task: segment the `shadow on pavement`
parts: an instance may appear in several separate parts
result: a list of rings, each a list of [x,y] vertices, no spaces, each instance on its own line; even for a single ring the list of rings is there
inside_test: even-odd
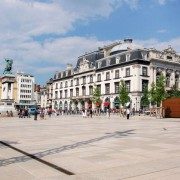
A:
[[[16,157],[11,158],[7,159],[4,159],[0,160],[0,166],[6,166],[15,163],[21,162],[25,162],[29,160],[35,159],[40,161],[41,158],[49,155],[56,154],[61,152],[70,150],[90,144],[96,142],[111,138],[118,138],[130,135],[136,133],[132,133],[136,130],[135,129],[131,129],[133,130],[121,131],[123,132],[117,131],[113,133],[106,133],[107,135],[100,137],[88,140],[75,143],[70,145],[66,145],[61,147],[55,148],[40,152],[34,154],[30,154],[21,150],[10,145],[8,145],[8,142],[6,142],[8,147],[17,151],[22,152],[22,154],[26,154],[27,155]],[[0,141],[1,146],[6,143],[4,141]]]
[[[20,144],[18,142],[12,141],[3,141],[4,143],[9,144]],[[4,146],[1,142],[0,145],[0,149],[8,148],[6,147],[8,146]]]

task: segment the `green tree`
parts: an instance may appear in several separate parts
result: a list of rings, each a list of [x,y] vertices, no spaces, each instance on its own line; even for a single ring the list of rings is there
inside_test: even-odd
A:
[[[119,93],[119,98],[121,103],[124,108],[125,104],[125,103],[129,102],[130,99],[128,95],[129,94],[126,87],[125,83],[122,79],[120,82]]]
[[[166,98],[167,94],[165,88],[165,77],[161,74],[158,79],[157,78],[156,84],[152,83],[150,92],[150,96],[151,102],[153,105],[156,104],[157,104],[158,108],[161,104],[162,100]]]
[[[101,93],[99,88],[96,86],[93,88],[93,97],[91,99],[93,103],[97,106],[98,103],[100,105],[102,101],[101,102],[100,96],[101,98]]]
[[[141,98],[141,106],[144,107],[148,107],[150,103],[149,98],[149,96],[148,87],[145,87],[143,91],[143,94]]]
[[[155,105],[156,103],[156,86],[154,82],[151,84],[151,88],[149,93],[150,97],[150,101],[152,105]]]
[[[156,85],[156,101],[158,108],[160,106],[163,99],[165,99],[166,95],[165,84],[165,77],[161,74],[157,80]]]

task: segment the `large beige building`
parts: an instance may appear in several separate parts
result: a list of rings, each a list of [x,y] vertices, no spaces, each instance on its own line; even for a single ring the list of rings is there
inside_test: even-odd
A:
[[[125,39],[124,41],[111,44],[98,49],[97,51],[87,53],[79,57],[75,67],[68,65],[66,70],[56,73],[49,86],[52,96],[52,107],[55,109],[80,109],[84,106],[86,109],[90,106],[95,107],[91,101],[94,86],[96,85],[100,90],[102,103],[101,107],[103,110],[107,104],[104,102],[109,102],[111,108],[118,108],[120,104],[118,99],[119,85],[120,80],[124,80],[127,88],[129,92],[131,107],[139,111],[142,92],[147,85],[150,89],[151,84],[156,81],[157,77],[162,73],[166,78],[166,88],[169,89],[175,85],[179,90],[180,86],[180,56],[170,46],[166,49],[159,51],[153,48],[148,49],[140,46],[132,42],[132,39]]]

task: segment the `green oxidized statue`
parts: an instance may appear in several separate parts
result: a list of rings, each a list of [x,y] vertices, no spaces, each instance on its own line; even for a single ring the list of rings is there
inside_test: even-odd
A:
[[[11,59],[5,59],[6,63],[6,66],[4,70],[3,74],[12,74],[12,68],[13,60]]]

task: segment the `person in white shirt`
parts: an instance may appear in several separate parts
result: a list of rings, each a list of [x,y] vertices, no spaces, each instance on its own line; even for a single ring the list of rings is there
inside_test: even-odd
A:
[[[126,110],[126,114],[128,120],[129,119],[130,111],[128,107]]]

